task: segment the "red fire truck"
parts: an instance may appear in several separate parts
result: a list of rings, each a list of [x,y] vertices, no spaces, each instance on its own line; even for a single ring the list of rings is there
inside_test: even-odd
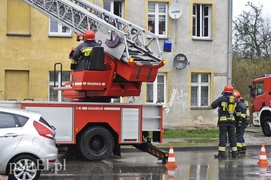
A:
[[[113,154],[120,155],[120,145],[131,145],[141,150],[151,154],[166,162],[168,153],[161,150],[152,145],[152,142],[162,142],[163,126],[163,106],[158,104],[110,103],[111,98],[117,98],[125,96],[136,96],[140,95],[142,82],[154,82],[159,69],[166,63],[161,57],[162,53],[160,49],[158,36],[87,1],[83,0],[52,0],[48,1],[34,0],[23,0],[28,4],[54,20],[71,29],[78,34],[79,39],[84,32],[89,29],[93,30],[96,36],[95,40],[101,44],[101,47],[94,47],[89,59],[85,61],[80,61],[77,68],[71,71],[71,80],[63,86],[61,82],[55,82],[56,87],[55,90],[62,91],[64,97],[68,98],[71,102],[36,102],[26,101],[20,102],[10,101],[1,103],[2,105],[38,111],[56,128],[56,137],[57,143],[63,146],[76,146],[81,154],[86,158],[90,160],[99,160],[104,159]],[[61,63],[55,63],[55,74],[58,68],[62,73],[62,67]]]
[[[252,98],[252,105],[253,121],[253,125],[256,126],[261,126],[263,134],[266,136],[271,136],[271,78],[270,74],[266,74],[261,77],[254,79],[249,87],[250,87],[250,94]]]

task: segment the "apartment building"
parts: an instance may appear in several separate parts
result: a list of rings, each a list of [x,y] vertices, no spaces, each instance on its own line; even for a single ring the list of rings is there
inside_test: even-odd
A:
[[[161,68],[155,81],[151,83],[143,83],[141,95],[137,97],[121,97],[120,102],[153,103],[162,103],[164,107],[164,127],[173,128],[214,127],[217,123],[217,110],[210,109],[211,102],[220,95],[227,82],[228,74],[227,70],[228,60],[228,1],[218,0],[104,0],[88,0],[91,2],[125,19],[158,35],[162,50],[167,45],[172,45],[172,52],[163,52],[163,57],[167,62],[165,66]],[[22,0],[0,0],[0,6],[2,27],[0,25],[0,100],[18,100],[31,99],[35,101],[65,101],[60,92],[53,90],[54,79],[58,79],[61,76],[54,76],[54,63],[61,63],[63,71],[63,83],[69,80],[70,66],[69,54],[71,49],[79,44],[76,40],[76,34],[70,29],[51,19],[27,4]]]

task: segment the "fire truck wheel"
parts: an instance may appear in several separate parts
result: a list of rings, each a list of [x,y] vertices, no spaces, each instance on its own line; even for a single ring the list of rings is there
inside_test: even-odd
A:
[[[86,130],[82,135],[80,139],[80,149],[84,157],[90,160],[95,161],[105,159],[111,155],[112,155],[113,148],[114,146],[114,142],[112,134],[105,128],[103,127],[97,126]]]
[[[266,116],[265,118],[264,116],[262,127],[262,131],[265,136],[271,136],[271,116]]]

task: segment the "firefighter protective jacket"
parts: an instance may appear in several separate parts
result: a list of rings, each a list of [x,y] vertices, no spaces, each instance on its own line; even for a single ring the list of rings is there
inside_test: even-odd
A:
[[[219,108],[218,112],[219,118],[219,122],[235,122],[235,115],[238,119],[241,115],[241,102],[235,98],[233,94],[231,93],[223,93],[223,95],[215,100],[216,101],[212,102],[211,107],[214,109],[218,107]],[[229,102],[230,98],[233,98],[233,102]],[[232,106],[232,108],[228,108],[231,106]],[[231,109],[233,110],[228,110]]]
[[[79,60],[83,60],[84,58],[89,57],[91,53],[92,47],[99,46],[101,45],[99,44],[94,40],[85,40],[84,43],[80,44],[75,50],[73,55],[72,60],[78,62]]]

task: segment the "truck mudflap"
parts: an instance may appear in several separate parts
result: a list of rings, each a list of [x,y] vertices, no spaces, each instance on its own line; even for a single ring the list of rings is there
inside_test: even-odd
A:
[[[133,144],[133,146],[140,150],[144,152],[146,152],[156,157],[160,160],[162,160],[162,163],[165,164],[167,163],[168,157],[168,152],[165,151],[161,149],[159,149],[155,146],[150,143],[146,142],[141,143],[143,144]]]

